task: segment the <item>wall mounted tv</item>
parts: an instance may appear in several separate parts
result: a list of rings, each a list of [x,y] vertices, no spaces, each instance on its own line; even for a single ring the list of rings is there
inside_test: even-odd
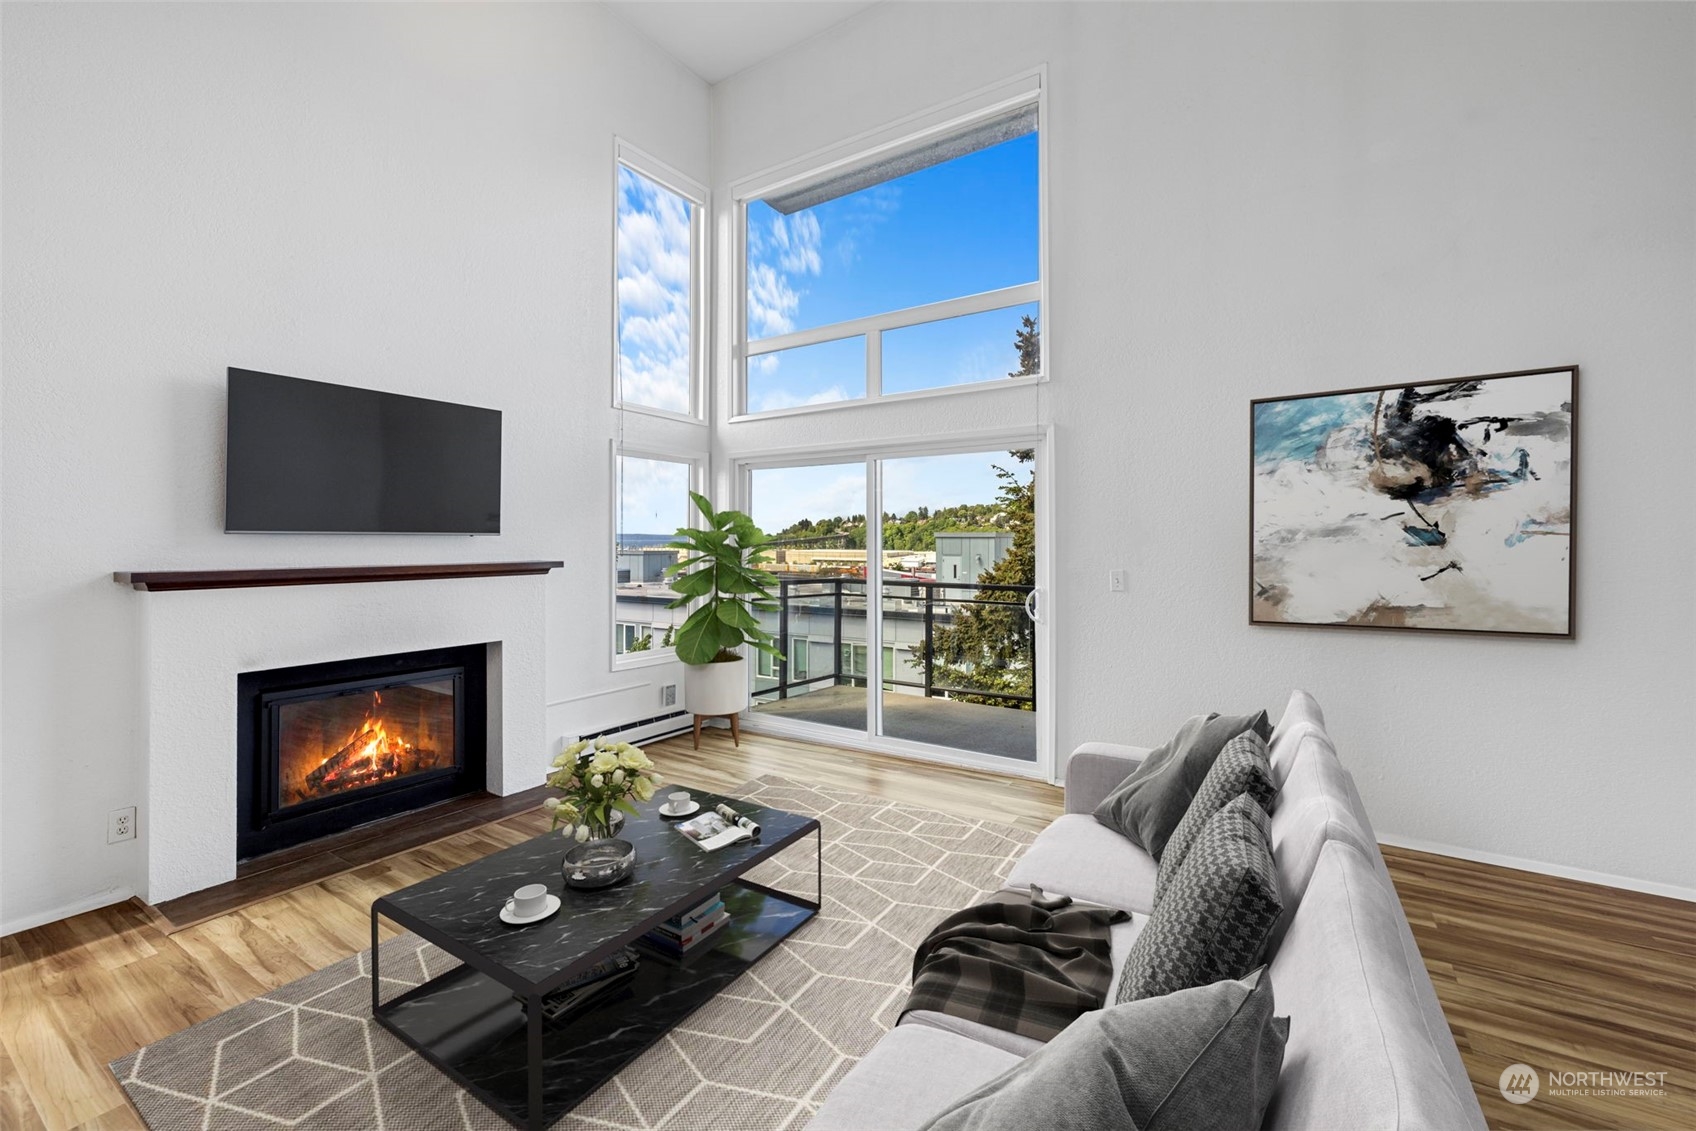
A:
[[[229,368],[225,532],[500,534],[501,474],[501,413],[495,410],[240,369]]]

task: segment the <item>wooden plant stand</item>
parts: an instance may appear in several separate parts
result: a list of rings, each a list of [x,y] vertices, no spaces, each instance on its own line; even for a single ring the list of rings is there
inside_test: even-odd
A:
[[[739,748],[739,712],[719,715],[713,715],[693,714],[693,743],[696,750],[700,749],[700,739],[702,726],[704,721],[711,718],[722,718],[728,720],[733,739],[733,744]]]

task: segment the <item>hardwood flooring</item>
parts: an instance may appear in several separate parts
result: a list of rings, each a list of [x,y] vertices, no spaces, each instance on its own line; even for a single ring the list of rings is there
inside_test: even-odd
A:
[[[1696,905],[1396,849],[1384,853],[1492,1128],[1696,1129]],[[0,1127],[8,1131],[136,1131],[143,1126],[104,1066],[108,1061],[356,952],[369,944],[368,906],[375,897],[544,831],[548,823],[532,808],[415,845],[285,890],[275,868],[247,877],[253,887],[221,893],[228,907],[179,908],[174,920],[134,901],[0,939]],[[1061,791],[1038,783],[747,734],[738,750],[725,732],[712,731],[693,752],[687,737],[649,746],[673,782],[723,790],[768,772],[1038,829],[1061,811]],[[1506,1104],[1496,1089],[1501,1069],[1517,1060],[1541,1071],[1634,1070],[1668,1072],[1666,1096],[1543,1097],[1523,1108]]]

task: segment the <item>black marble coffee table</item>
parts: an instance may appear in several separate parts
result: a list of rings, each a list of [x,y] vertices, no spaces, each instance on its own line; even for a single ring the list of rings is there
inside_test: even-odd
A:
[[[822,833],[817,819],[692,789],[704,809],[725,801],[763,827],[761,840],[705,853],[657,814],[658,801],[638,806],[643,816],[627,821],[620,835],[637,846],[633,876],[614,887],[589,893],[564,888],[559,864],[568,843],[559,833],[544,835],[376,900],[372,906],[372,1006],[375,1019],[518,1128],[547,1128],[816,913],[822,897]],[[617,952],[666,919],[690,909],[721,889],[732,917],[709,942],[680,960],[643,948],[639,971],[624,987],[558,1023],[544,1020],[540,1000],[582,970]],[[379,1000],[378,917],[387,918],[461,960],[463,964],[389,1001]],[[811,833],[818,839],[812,898],[782,892],[738,877]],[[512,928],[497,915],[515,888],[539,881],[563,899],[560,911],[540,923]]]

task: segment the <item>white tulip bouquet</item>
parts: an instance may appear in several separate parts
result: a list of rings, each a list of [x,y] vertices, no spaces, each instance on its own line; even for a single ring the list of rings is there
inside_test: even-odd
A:
[[[610,836],[616,811],[636,816],[640,815],[629,799],[632,795],[643,801],[650,800],[663,780],[641,748],[628,743],[610,743],[603,740],[586,740],[572,744],[553,759],[546,784],[565,793],[563,797],[549,797],[542,805],[553,817],[553,828],[565,827],[565,834],[580,842]]]

